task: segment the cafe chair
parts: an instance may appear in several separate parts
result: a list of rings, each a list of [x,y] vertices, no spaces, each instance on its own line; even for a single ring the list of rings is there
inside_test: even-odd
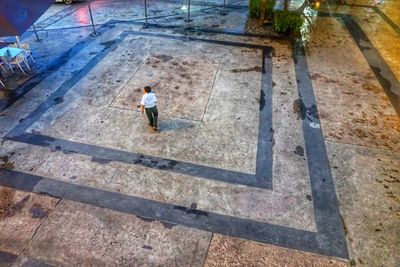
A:
[[[6,65],[8,64],[2,61],[0,61],[0,68],[6,73],[8,73],[5,67],[3,66],[8,66]]]
[[[24,57],[20,57],[18,56],[14,58],[8,58],[8,59],[5,57],[1,57],[1,61],[5,62],[8,66],[12,73],[14,73],[14,67],[17,66],[18,66],[20,70],[21,70],[23,74],[27,74],[26,73],[23,69],[21,65],[21,62],[24,62],[28,69],[30,70],[30,68],[26,61]]]
[[[24,51],[25,58],[27,61],[29,56],[33,62],[34,63],[36,63],[32,55],[32,52],[30,48],[29,44],[21,44],[21,47]]]
[[[31,52],[30,45],[28,44],[20,44],[20,46],[17,45],[19,44],[14,43],[9,45],[10,47],[23,49],[25,58],[26,61],[29,62],[29,56],[33,62],[34,63],[36,63],[32,55],[32,50]]]

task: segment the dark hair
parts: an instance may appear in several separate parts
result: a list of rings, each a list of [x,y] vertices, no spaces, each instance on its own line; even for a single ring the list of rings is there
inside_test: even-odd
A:
[[[144,89],[146,93],[152,92],[151,91],[151,87],[149,86],[145,86]]]

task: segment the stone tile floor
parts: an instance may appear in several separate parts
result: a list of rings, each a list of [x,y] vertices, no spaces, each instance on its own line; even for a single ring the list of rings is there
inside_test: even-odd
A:
[[[22,77],[9,77],[0,100],[0,266],[255,266],[400,266],[400,119],[398,112],[400,55],[395,47],[399,42],[397,2],[391,0],[375,6],[374,1],[355,1],[355,6],[322,3],[306,50],[293,48],[289,41],[246,36],[243,32],[247,14],[247,1],[228,1],[228,15],[221,15],[220,1],[194,1],[191,24],[186,24],[186,1],[149,1],[149,28],[143,28],[143,6],[141,1],[115,1],[97,0],[91,4],[99,37],[90,37],[91,29],[86,3],[70,5],[54,4],[36,23],[42,42],[36,42],[31,30],[22,36],[23,41],[31,44],[37,64],[32,72]],[[151,132],[137,109],[141,86],[152,85],[159,98],[160,133]]]

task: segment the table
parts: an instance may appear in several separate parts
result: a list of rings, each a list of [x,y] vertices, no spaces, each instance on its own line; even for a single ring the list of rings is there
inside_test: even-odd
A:
[[[9,63],[14,60],[17,56],[25,52],[24,51],[24,50],[20,48],[8,47],[4,47],[0,49],[0,57],[4,57],[6,62],[3,63]],[[25,73],[25,72],[19,62],[18,60],[16,63],[22,72],[24,75]],[[24,57],[23,60],[23,61],[26,65],[29,70],[31,69],[25,59]],[[7,51],[7,49],[10,53],[8,55]],[[11,68],[12,72],[14,71]],[[11,61],[9,60],[10,58],[11,60]]]
[[[19,48],[9,47],[4,47],[0,49],[0,57],[13,58],[14,58],[20,54],[23,53],[24,50]],[[9,50],[11,55],[7,55],[7,50]]]

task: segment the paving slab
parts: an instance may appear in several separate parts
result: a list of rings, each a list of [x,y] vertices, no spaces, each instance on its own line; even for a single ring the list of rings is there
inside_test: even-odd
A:
[[[325,33],[324,26],[341,25],[335,18],[323,18],[315,30],[315,39],[323,38],[324,47],[319,46],[313,41],[308,52],[308,60],[310,67],[310,73],[317,99],[319,112],[325,137],[330,140],[351,144],[396,150],[400,150],[400,119],[390,103],[384,91],[378,82],[362,55],[354,56],[361,53],[355,43],[341,42],[333,48],[329,48],[332,54],[340,54],[340,57],[327,57],[328,63],[315,58],[315,54],[327,53],[325,46],[328,37],[322,37]],[[345,57],[352,53],[352,58],[361,58],[359,62],[345,63],[353,69],[345,72],[346,68],[341,61],[343,53]],[[350,37],[343,28],[342,35],[333,35],[328,38],[339,41]],[[327,72],[324,68],[335,65],[341,66],[337,71]],[[349,50],[348,54],[342,50]]]
[[[300,267],[303,266],[324,266],[341,267],[350,266],[347,262],[337,259],[322,256],[274,246],[224,236],[214,233],[210,246],[205,264],[206,267],[229,266],[296,266]]]
[[[6,187],[0,186],[0,250],[12,254],[19,255],[25,247],[31,240],[35,234],[39,226],[44,222],[59,200],[55,198],[24,192]]]
[[[8,149],[1,157],[8,160],[0,162],[14,170],[50,178],[64,182],[71,183],[143,198],[186,207],[194,205],[201,210],[284,226],[313,231],[317,230],[314,218],[310,187],[300,186],[296,183],[287,186],[286,191],[281,192],[238,185],[222,182],[139,166],[110,161],[104,161],[94,157],[59,151],[52,151],[47,148],[13,142],[7,145]]]
[[[400,79],[400,56],[398,52],[400,48],[400,33],[394,29],[385,21],[382,18],[376,11],[359,7],[355,7],[351,9],[351,14],[355,19],[384,59],[397,78]]]
[[[105,61],[89,72],[82,83],[77,85],[63,97],[63,102],[50,109],[29,129],[50,136],[87,143],[117,148],[149,155],[187,161],[220,168],[231,169],[248,173],[255,173],[256,148],[258,137],[258,128],[253,126],[258,124],[259,97],[261,88],[260,81],[261,59],[257,53],[241,55],[242,48],[211,44],[206,42],[190,42],[194,44],[189,48],[187,43],[168,38],[148,38],[142,37],[139,41],[131,37],[132,43],[127,38],[120,49],[110,52]],[[176,57],[178,47],[192,56],[179,56],[183,62],[197,62],[203,51],[208,51],[207,58],[202,60],[204,67],[210,71],[192,81],[193,85],[190,85],[190,81],[182,82],[182,86],[188,88],[182,97],[174,97],[161,94],[159,98],[160,124],[160,134],[155,135],[147,132],[145,119],[132,110],[122,111],[108,106],[123,85],[110,86],[99,81],[96,77],[106,77],[121,64],[114,58],[117,54],[120,60],[130,56],[123,51],[137,47],[148,51],[157,50],[163,55]],[[134,60],[132,65],[125,66],[118,73],[122,73],[120,80],[133,80],[133,85],[128,82],[125,90],[136,90],[144,84],[158,83],[156,78],[150,78],[140,86],[135,84],[144,77],[148,63],[141,68],[149,53],[138,53],[134,55],[143,58],[141,62]],[[171,112],[173,116],[185,117],[185,111],[190,118],[201,119],[204,113],[203,123],[192,121],[181,131],[174,131],[176,122],[181,119],[168,116]],[[218,60],[221,64],[230,65],[226,75],[217,75],[214,88],[213,84]],[[122,99],[134,104],[122,87]],[[79,95],[92,90],[89,88],[96,88],[96,93],[88,93],[82,101]],[[159,65],[166,70],[171,63],[159,61]],[[203,89],[197,89],[198,78],[202,80]],[[164,44],[161,46],[149,42],[154,39]],[[234,88],[228,98],[226,92],[227,88]],[[139,68],[139,72],[132,78],[132,71]],[[190,66],[193,72],[198,73],[195,66]],[[93,100],[96,106],[105,108],[93,109]],[[241,89],[247,79],[246,90]],[[170,85],[165,86],[159,85],[167,91]],[[251,59],[256,59],[257,64],[251,63]],[[202,77],[207,77],[205,84]],[[243,82],[242,77],[248,77]],[[199,93],[204,93],[199,99]],[[212,90],[211,95],[206,94]],[[164,133],[163,126],[167,129]]]
[[[24,252],[28,256],[41,261],[60,266],[124,265],[147,266],[202,266],[206,255],[211,236],[209,233],[179,226],[171,225],[138,217],[78,203],[67,201],[61,201]]]
[[[324,134],[327,139],[345,143],[376,147],[385,149],[400,150],[400,119],[394,110],[383,90],[377,81],[372,79],[359,79],[352,76],[328,76],[312,73],[313,84],[317,97],[319,106],[320,116],[323,123]],[[331,103],[336,100],[334,108]]]
[[[167,115],[171,117],[185,118],[199,121],[202,120],[213,85],[218,67],[218,62],[208,62],[204,60],[192,58],[185,58],[161,54],[151,54],[140,68],[125,86],[111,105],[114,107],[133,110],[137,110],[139,104],[142,96],[144,86],[151,86],[158,99],[157,105],[163,107],[163,112]]]
[[[327,142],[328,152],[331,161],[333,174],[338,195],[339,204],[345,228],[346,237],[352,262],[358,266],[398,266],[400,262],[399,246],[400,204],[400,155],[395,151],[391,151]]]
[[[275,54],[273,57],[273,85],[272,89],[273,99],[273,129],[274,145],[273,174],[274,191],[288,193],[291,195],[303,194],[303,198],[311,195],[311,189],[305,147],[301,118],[298,107],[299,98],[293,58],[287,47],[277,45],[275,48]]]

